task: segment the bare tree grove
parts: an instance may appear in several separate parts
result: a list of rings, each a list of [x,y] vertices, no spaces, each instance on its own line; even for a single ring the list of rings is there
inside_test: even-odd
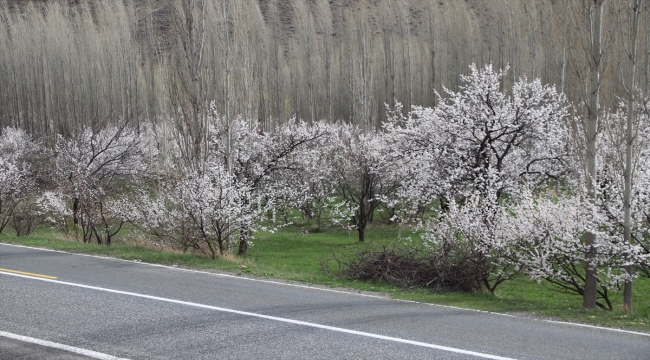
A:
[[[437,92],[444,96],[443,87],[456,91],[460,74],[467,74],[469,64],[492,64],[497,68],[511,67],[501,85],[506,89],[520,77],[538,77],[565,93],[578,111],[590,112],[589,99],[593,57],[585,55],[591,45],[587,14],[591,0],[490,1],[378,0],[162,0],[11,1],[0,3],[0,126],[22,127],[36,136],[72,133],[82,126],[150,120],[160,124],[166,119],[176,135],[183,138],[184,151],[199,157],[205,140],[205,119],[212,101],[217,112],[227,118],[243,115],[252,125],[266,130],[295,116],[308,121],[325,120],[355,123],[367,129],[379,127],[386,118],[386,106],[393,110],[396,101],[402,102],[405,113],[415,106],[435,106]],[[599,65],[600,108],[616,107],[617,96],[627,96],[623,74],[629,73],[630,61],[621,61],[627,50],[620,38],[630,31],[621,24],[620,14],[631,5],[624,1],[605,1],[602,6],[602,61]],[[647,21],[639,21],[636,60],[640,89],[647,90],[650,79],[650,28]],[[647,7],[641,15],[642,20],[650,17]]]

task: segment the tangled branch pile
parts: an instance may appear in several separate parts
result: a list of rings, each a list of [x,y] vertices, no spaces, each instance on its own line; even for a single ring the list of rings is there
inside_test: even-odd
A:
[[[419,248],[405,248],[384,246],[380,251],[367,249],[359,251],[349,259],[336,259],[344,269],[343,274],[351,279],[365,281],[382,281],[408,288],[422,287],[437,291],[480,291],[482,284],[482,273],[481,268],[468,254],[463,255],[461,251],[447,252],[434,252]]]

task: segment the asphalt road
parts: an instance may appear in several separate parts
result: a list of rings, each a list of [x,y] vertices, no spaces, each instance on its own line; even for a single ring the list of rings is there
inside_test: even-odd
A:
[[[198,272],[139,263],[0,244],[0,359],[31,358],[81,359],[85,357],[2,337],[1,332],[38,339],[123,358],[140,359],[462,359],[498,358],[535,359],[650,359],[650,334],[639,334],[431,305],[256,279],[249,279],[226,274]],[[49,350],[54,356],[38,356]]]

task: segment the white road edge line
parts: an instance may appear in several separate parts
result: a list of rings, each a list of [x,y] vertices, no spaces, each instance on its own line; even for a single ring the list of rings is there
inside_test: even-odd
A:
[[[602,329],[604,329],[601,327],[585,324],[575,323],[553,320],[544,320],[551,323],[563,324],[566,325],[571,325],[589,328]],[[646,333],[638,332],[627,330],[613,328],[603,328],[612,331],[624,333],[637,335],[646,336],[650,337],[650,334]]]
[[[295,284],[284,282],[251,278],[242,276],[213,272],[189,269],[172,266],[116,258],[112,257],[86,254],[82,254],[58,250],[23,245],[0,243],[2,245],[38,250],[53,252],[77,256],[83,256],[108,260],[118,261],[163,268],[180,271],[202,274],[219,277],[223,277],[251,281],[294,287],[337,293],[386,300],[414,303],[431,306],[496,315],[517,318],[518,316],[510,314],[481,310],[464,308],[448,305],[435,304],[401,299],[393,299],[389,297],[338,290],[306,285]],[[646,333],[614,328],[585,324],[545,319],[537,319],[533,318],[532,320],[565,325],[590,328],[600,330],[617,332],[650,337],[650,333]]]
[[[11,276],[63,285],[129,296],[194,307],[246,316],[281,322],[337,332],[344,333],[400,343],[418,346],[456,353],[488,359],[501,360],[515,360],[510,358],[455,348],[399,338],[331,326],[291,319],[243,311],[184,301],[130,292],[74,283],[42,278],[33,277],[19,274],[0,272],[1,275]]]
[[[128,360],[107,354],[85,349],[80,348],[58,343],[40,339],[25,336],[11,333],[3,331],[0,331],[0,336],[11,339],[30,343],[48,347],[63,350],[85,356],[97,359],[104,360]]]

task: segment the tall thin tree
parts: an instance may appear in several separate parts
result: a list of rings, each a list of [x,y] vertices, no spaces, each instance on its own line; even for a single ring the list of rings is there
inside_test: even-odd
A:
[[[637,38],[640,10],[641,12],[641,0],[632,0],[632,21],[629,33],[629,49],[627,55],[629,62],[629,69],[627,85],[628,105],[627,109],[625,151],[624,186],[624,242],[630,245],[631,229],[631,206],[632,178],[632,153],[635,138],[633,130],[633,126],[635,114],[635,96],[636,92],[635,85]],[[623,296],[624,302],[623,306],[625,311],[629,312],[632,311],[632,266],[628,264],[625,267],[628,277],[625,282]]]
[[[600,104],[601,74],[603,55],[601,44],[602,30],[603,5],[606,0],[587,0],[586,14],[589,26],[589,62],[590,76],[588,86],[589,102],[586,123],[586,181],[588,197],[595,203],[597,195],[596,189],[597,173],[597,163],[598,131]],[[597,271],[596,266],[593,262],[596,254],[595,236],[593,232],[587,231],[585,235],[586,261],[585,288],[583,296],[583,308],[592,309],[596,308],[597,285]]]

